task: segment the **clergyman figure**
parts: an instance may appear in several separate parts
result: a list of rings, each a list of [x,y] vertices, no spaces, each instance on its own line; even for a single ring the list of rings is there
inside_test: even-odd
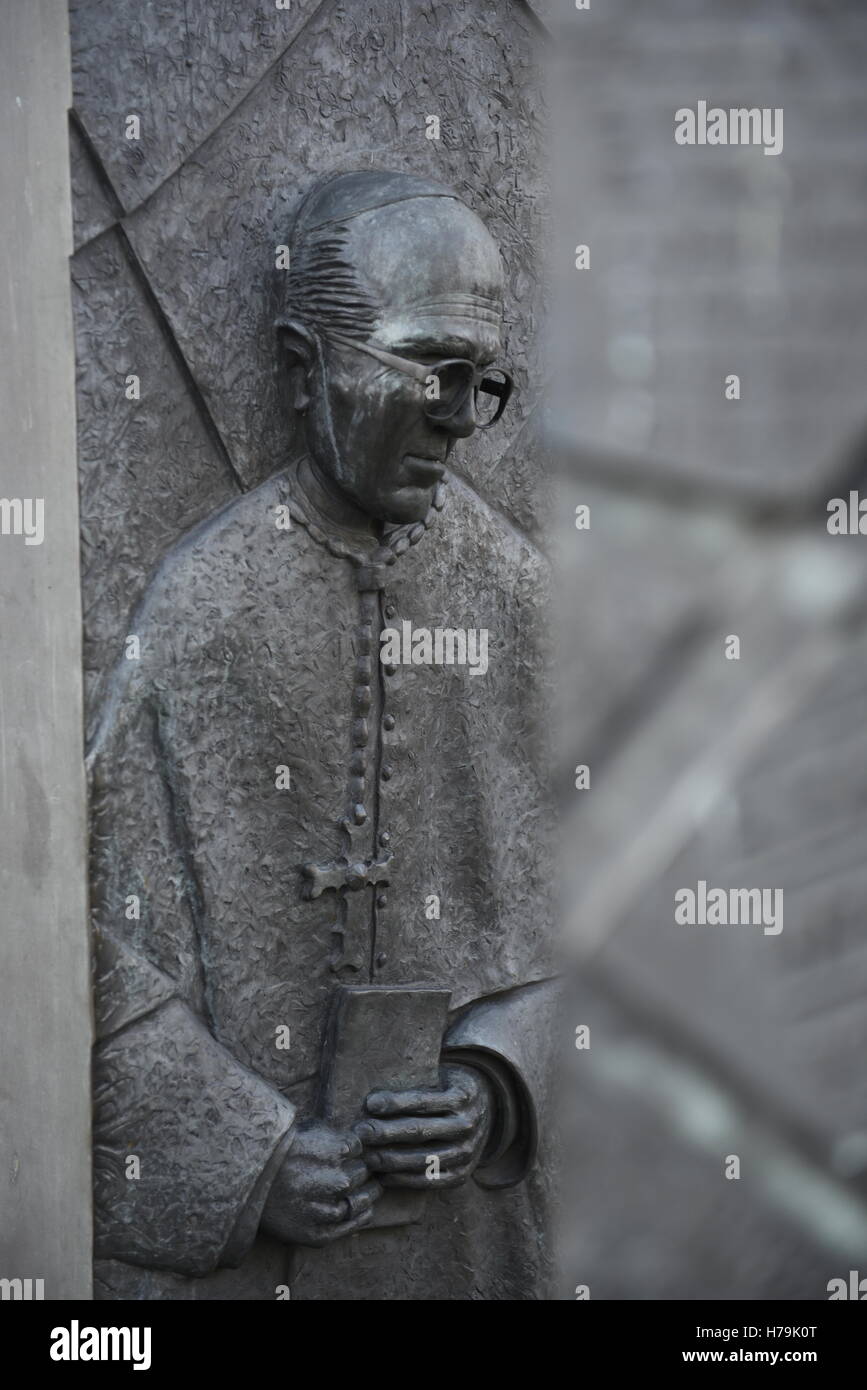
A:
[[[92,782],[96,997],[94,1136],[97,1297],[112,1299],[531,1299],[545,1297],[552,953],[548,796],[543,733],[545,560],[518,528],[447,466],[454,447],[507,411],[512,379],[500,359],[504,275],[499,249],[479,217],[448,188],[401,172],[338,173],[315,184],[296,210],[278,316],[280,370],[294,433],[288,466],[195,527],[164,557],[128,627],[138,637],[139,660],[120,659],[88,758]]]

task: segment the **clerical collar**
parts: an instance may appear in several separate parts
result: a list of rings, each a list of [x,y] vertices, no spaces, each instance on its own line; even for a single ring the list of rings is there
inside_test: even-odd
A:
[[[445,504],[445,479],[437,484],[429,510],[423,521],[403,525],[385,526],[381,535],[376,535],[376,524],[352,504],[326,488],[312,467],[308,455],[303,455],[288,466],[286,477],[290,491],[290,512],[307,530],[314,540],[323,545],[334,555],[351,560],[358,566],[369,567],[371,560],[378,564],[391,564],[402,554],[421,539]]]
[[[374,548],[379,545],[379,528],[370,516],[359,509],[348,499],[326,485],[311,462],[309,455],[304,454],[297,462],[295,477],[296,484],[306,502],[313,510],[316,519],[322,525],[336,529],[348,543],[361,549]]]

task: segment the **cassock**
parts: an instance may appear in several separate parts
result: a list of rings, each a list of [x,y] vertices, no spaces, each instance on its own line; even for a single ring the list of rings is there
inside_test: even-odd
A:
[[[440,489],[425,523],[391,528],[380,539],[334,521],[303,460],[231,503],[188,534],[161,563],[135,615],[90,754],[95,942],[94,1184],[97,1297],[123,1299],[533,1299],[546,1297],[549,1261],[551,1035],[553,1003],[549,785],[544,751],[546,562],[530,542],[455,475]],[[421,1193],[412,1221],[359,1232],[321,1250],[287,1246],[258,1230],[268,1188],[292,1141],[293,1123],[317,1113],[327,1026],[336,989],[349,984],[446,987],[450,992],[441,1056],[477,1066],[491,1083],[497,1114],[483,1162],[460,1188]],[[423,640],[437,629],[487,634],[487,669],[453,643],[437,652]],[[423,634],[394,661],[380,661],[383,632]]]

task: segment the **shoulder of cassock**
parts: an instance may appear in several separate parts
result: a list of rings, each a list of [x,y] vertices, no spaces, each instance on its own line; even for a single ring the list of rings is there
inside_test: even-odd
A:
[[[213,661],[223,635],[229,641],[264,604],[279,622],[282,608],[290,625],[297,615],[297,596],[324,573],[345,574],[348,598],[353,593],[349,562],[336,556],[310,536],[296,519],[286,528],[285,509],[291,497],[286,474],[274,475],[256,489],[235,498],[195,527],[168,552],[156,570],[128,627],[141,640],[141,660],[119,662],[104,714],[110,721],[112,707],[145,686],[158,686],[163,675],[200,654]],[[490,605],[520,613],[531,632],[550,595],[550,564],[538,547],[458,476],[450,475],[445,507],[421,542],[397,560],[394,573],[396,583],[411,571],[438,589],[456,595],[486,596]],[[349,604],[344,613],[330,610],[329,621],[352,625],[356,616]]]

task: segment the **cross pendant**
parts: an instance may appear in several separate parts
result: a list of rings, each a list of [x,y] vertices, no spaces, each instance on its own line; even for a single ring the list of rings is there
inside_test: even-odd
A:
[[[314,899],[329,890],[334,890],[339,900],[338,919],[332,929],[340,941],[331,961],[331,970],[337,973],[344,969],[356,973],[364,970],[367,964],[372,919],[373,903],[360,891],[369,887],[376,891],[377,885],[389,883],[392,854],[387,853],[375,859],[367,860],[344,855],[325,864],[306,864],[302,870],[306,879],[304,897]]]

